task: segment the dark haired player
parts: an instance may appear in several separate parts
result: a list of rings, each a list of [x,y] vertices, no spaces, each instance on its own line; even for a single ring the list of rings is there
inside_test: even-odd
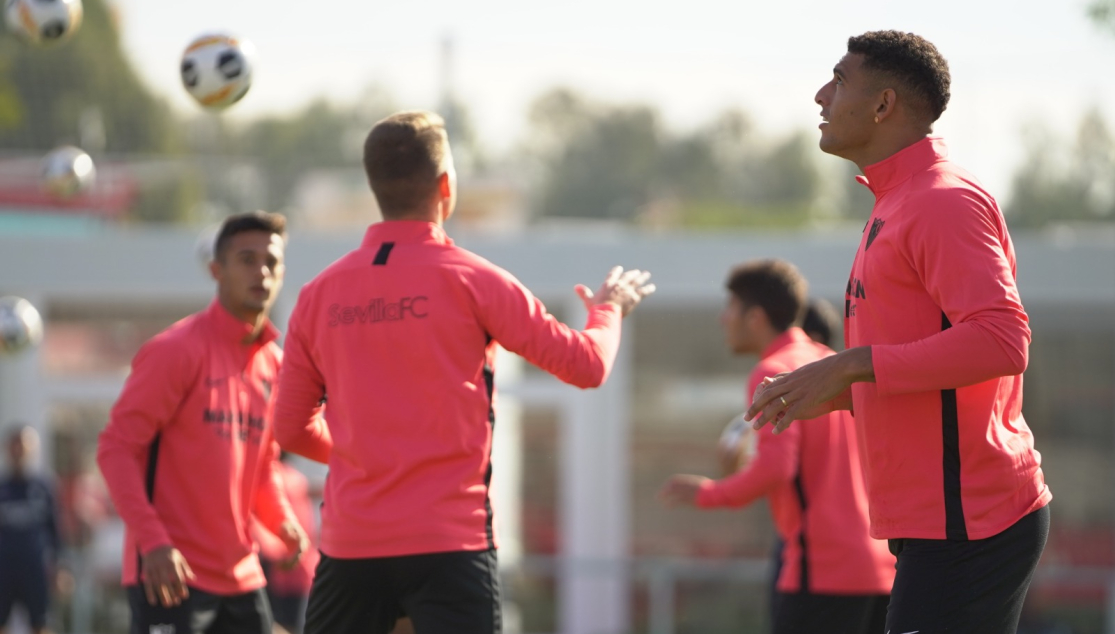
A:
[[[780,540],[784,543],[772,606],[773,634],[811,634],[819,631],[840,634],[879,634],[884,626],[888,596],[894,576],[894,559],[884,543],[869,537],[867,501],[853,420],[847,412],[831,412],[776,436],[768,429],[758,430],[754,453],[739,470],[718,481],[696,475],[674,475],[659,494],[668,505],[692,505],[701,508],[743,507],[763,497],[767,498]],[[782,260],[757,260],[734,268],[728,279],[729,300],[720,318],[728,346],[733,353],[760,355],[748,383],[748,399],[765,378],[833,354],[829,348],[810,339],[800,326],[806,303],[807,283],[794,266]]]
[[[181,320],[147,342],[136,355],[130,375],[99,440],[97,460],[118,511],[126,525],[123,576],[132,612],[131,634],[271,634],[272,618],[264,590],[265,580],[249,530],[252,515],[287,543],[292,561],[309,545],[283,494],[277,478],[277,448],[270,425],[272,388],[277,382],[281,353],[268,314],[281,287],[284,271],[285,217],[256,211],[227,218],[217,236],[210,271],[217,284],[217,296],[208,309]]]
[[[14,604],[25,608],[33,634],[42,634],[49,631],[46,626],[52,571],[60,553],[56,501],[52,485],[47,479],[32,472],[30,464],[38,452],[38,435],[34,428],[26,425],[16,425],[6,434],[9,473],[0,480],[0,634],[4,632]]]
[[[856,163],[877,200],[853,262],[845,300],[845,351],[764,383],[748,413],[756,427],[773,422],[782,431],[792,422],[837,409],[853,409],[860,435],[870,504],[872,536],[888,540],[898,563],[886,627],[893,634],[950,632],[1013,633],[1048,534],[1050,495],[1031,433],[1022,416],[1022,373],[1027,366],[1030,329],[1017,289],[1015,253],[1004,219],[993,197],[972,176],[949,161],[943,140],[931,136],[932,126],[948,104],[950,77],[947,63],[930,41],[909,33],[879,30],[848,39],[848,51],[815,97],[822,110],[820,149]]]

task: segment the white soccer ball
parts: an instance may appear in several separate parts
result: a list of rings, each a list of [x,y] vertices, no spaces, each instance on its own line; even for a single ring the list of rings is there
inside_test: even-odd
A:
[[[719,444],[723,451],[740,451],[746,461],[753,457],[757,448],[757,438],[750,423],[744,419],[744,414],[742,413],[732,419],[724,429],[719,439]]]
[[[200,36],[190,43],[183,55],[180,67],[181,79],[185,88],[194,99],[206,109],[223,109],[239,101],[250,89],[252,77],[252,60],[255,48],[248,42],[228,34],[215,33]]]
[[[42,168],[42,187],[59,198],[69,198],[89,188],[95,179],[96,171],[92,158],[80,148],[69,146],[62,146],[52,151],[43,159]]]
[[[37,345],[42,341],[43,327],[40,315],[33,305],[25,299],[13,296],[0,297],[0,355],[9,355],[17,353],[29,347]]]
[[[79,29],[83,16],[83,6],[81,0],[5,0],[5,20],[9,29],[33,44],[52,44],[65,40]]]

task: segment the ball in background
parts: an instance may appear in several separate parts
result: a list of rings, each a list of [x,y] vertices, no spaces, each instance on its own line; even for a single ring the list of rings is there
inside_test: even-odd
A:
[[[181,80],[188,93],[203,107],[211,109],[223,109],[239,101],[248,91],[251,85],[254,48],[249,42],[228,34],[215,33],[202,35],[189,44],[183,55],[180,67]]]
[[[83,16],[82,0],[5,0],[5,20],[9,29],[31,43],[39,45],[47,45],[60,42],[72,36],[80,27]]]
[[[62,146],[52,151],[44,158],[42,166],[42,184],[45,189],[54,195],[61,198],[69,198],[89,188],[95,179],[95,167],[92,159],[89,155],[79,148],[71,146]]]
[[[41,342],[43,331],[42,320],[37,310],[28,300],[13,296],[0,297],[0,355],[12,355]]]

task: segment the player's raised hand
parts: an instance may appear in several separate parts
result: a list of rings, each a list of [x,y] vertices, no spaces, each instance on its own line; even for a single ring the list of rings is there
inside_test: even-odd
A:
[[[165,608],[180,605],[189,595],[187,580],[194,580],[195,576],[185,558],[174,546],[161,546],[150,551],[142,556],[142,579],[147,600],[152,606],[161,603]]]
[[[656,289],[655,285],[649,283],[650,273],[639,269],[625,270],[619,266],[615,266],[607,275],[601,286],[595,293],[583,285],[576,285],[575,290],[585,304],[586,309],[590,309],[594,306],[606,303],[612,303],[619,307],[623,316],[629,314],[641,301],[645,297],[653,293]]]
[[[697,475],[679,474],[671,477],[659,492],[659,498],[667,507],[684,506],[695,506],[698,495],[704,483],[709,482],[709,478]]]

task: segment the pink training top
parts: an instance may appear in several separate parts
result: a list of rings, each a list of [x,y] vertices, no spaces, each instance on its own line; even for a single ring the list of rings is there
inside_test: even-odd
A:
[[[766,495],[777,529],[784,542],[781,573],[776,585],[779,591],[789,593],[803,590],[815,594],[889,594],[895,575],[895,561],[885,542],[869,537],[868,503],[855,435],[855,424],[848,411],[838,411],[812,420],[798,421],[776,436],[771,425],[760,429],[756,454],[742,470],[722,480],[708,482],[696,499],[700,507],[744,506]],[[748,389],[749,401],[764,378],[788,372],[834,353],[830,349],[811,340],[799,327],[784,332],[762,352],[761,359],[751,374]]]
[[[276,435],[283,448],[329,465],[322,512],[321,551],[335,558],[368,558],[435,552],[488,549],[495,546],[489,492],[494,406],[494,363],[497,343],[569,383],[583,388],[601,385],[610,371],[620,341],[621,313],[611,303],[591,308],[584,331],[575,331],[554,319],[531,293],[510,274],[478,256],[455,246],[439,225],[415,221],[386,221],[370,226],[360,247],[343,257],[303,287],[290,321],[276,410]],[[322,399],[326,400],[326,426],[314,413]]]
[[[139,555],[168,544],[180,550],[197,578],[189,584],[216,595],[240,594],[266,585],[249,530],[252,513],[275,532],[285,519],[294,517],[281,491],[276,469],[278,448],[273,439],[270,421],[270,398],[283,353],[274,342],[279,333],[269,324],[254,344],[241,343],[253,328],[235,318],[215,300],[208,309],[181,320],[144,344],[133,361],[132,370],[99,438],[97,460],[115,505],[126,526],[122,583],[139,584]]]
[[[876,203],[855,258],[846,294],[845,335],[847,347],[871,346],[876,383],[854,383],[852,391],[869,491],[872,535],[878,538],[979,539],[993,536],[1049,502],[1052,496],[1044,481],[1033,437],[1022,416],[1022,374],[1027,364],[1030,329],[1016,286],[1016,257],[1004,219],[994,199],[969,174],[946,160],[947,150],[941,139],[927,138],[866,169],[861,180],[876,194]]]

